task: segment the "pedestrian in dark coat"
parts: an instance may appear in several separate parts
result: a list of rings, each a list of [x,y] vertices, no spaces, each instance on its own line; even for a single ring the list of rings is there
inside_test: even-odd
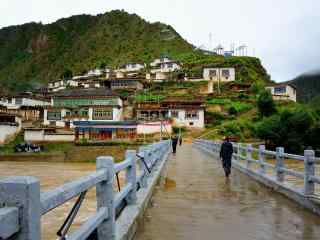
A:
[[[220,159],[222,159],[223,167],[225,172],[225,176],[228,178],[231,173],[232,160],[233,150],[233,146],[228,136],[223,143],[221,147],[220,154]]]
[[[176,149],[178,142],[178,137],[177,136],[173,136],[171,139],[172,143],[172,148],[174,155],[176,153]]]

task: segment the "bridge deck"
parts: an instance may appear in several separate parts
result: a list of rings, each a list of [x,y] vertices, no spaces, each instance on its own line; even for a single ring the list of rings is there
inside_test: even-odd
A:
[[[193,239],[209,240],[216,239],[220,240],[224,239],[229,240],[233,239],[244,240],[257,239],[261,240],[274,239],[288,240],[301,239],[319,239],[320,231],[320,218],[313,214],[303,209],[298,205],[248,178],[234,170],[230,181],[226,181],[219,162],[203,152],[188,145],[178,148],[177,156],[172,156],[168,164],[167,177],[154,196],[152,207],[148,209],[143,223],[136,236],[136,240],[158,240]]]

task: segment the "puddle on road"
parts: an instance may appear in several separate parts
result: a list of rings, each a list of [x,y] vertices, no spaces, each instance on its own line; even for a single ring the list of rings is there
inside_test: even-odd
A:
[[[176,188],[176,182],[173,180],[167,177],[168,178],[165,178],[164,184],[163,189],[164,187],[164,191],[168,191],[172,190]]]

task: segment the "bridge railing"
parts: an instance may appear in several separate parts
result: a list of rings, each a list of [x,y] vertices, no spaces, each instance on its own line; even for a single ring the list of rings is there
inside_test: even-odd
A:
[[[316,184],[320,184],[320,177],[316,172],[316,164],[320,163],[320,159],[315,157],[315,151],[311,150],[304,150],[304,156],[285,153],[284,148],[280,147],[276,148],[276,151],[270,151],[266,150],[264,145],[260,145],[258,148],[254,148],[251,144],[233,143],[234,152],[233,157],[233,164],[249,175],[261,180],[263,182],[275,188],[283,187],[285,194],[290,197],[290,192],[295,192],[296,200],[300,197],[303,197],[298,201],[303,202],[303,204],[320,214],[320,208],[318,204],[320,198],[316,195],[315,188]],[[206,140],[198,139],[194,141],[195,145],[208,152],[217,155],[219,155],[222,142],[217,142]],[[301,162],[305,165],[303,171],[298,171],[288,167],[286,167],[285,162],[286,159],[296,160]],[[303,180],[303,187],[294,186],[285,180],[286,175],[292,176],[297,178]],[[306,203],[305,199],[310,199],[312,203]],[[258,167],[253,168],[253,164]],[[271,168],[271,172],[267,171]],[[314,205],[315,201],[317,205]]]
[[[66,202],[78,196],[80,196],[65,222],[63,226],[59,231],[60,235],[60,239],[70,239],[75,240],[82,239],[86,239],[97,229],[97,240],[115,239],[116,213],[116,209],[125,201],[126,205],[134,204],[137,199],[137,191],[148,186],[146,180],[156,164],[164,159],[169,151],[170,145],[170,141],[162,141],[142,148],[140,148],[138,154],[135,149],[126,151],[126,156],[123,162],[114,165],[113,157],[98,157],[96,163],[96,171],[79,179],[65,184],[47,192],[40,193],[40,184],[39,180],[33,177],[9,177],[0,181],[0,239],[35,240],[41,240],[41,216],[60,206]],[[76,214],[79,209],[87,191],[95,187],[96,189],[97,212],[92,216],[77,230],[65,237]],[[114,178],[119,171],[126,171],[125,178],[125,184],[117,194],[114,194]]]

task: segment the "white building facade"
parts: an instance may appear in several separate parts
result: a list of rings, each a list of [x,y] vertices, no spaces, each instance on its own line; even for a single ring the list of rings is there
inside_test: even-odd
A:
[[[295,86],[291,84],[278,84],[271,86],[267,86],[266,89],[270,91],[272,95],[274,100],[284,100],[297,102],[297,91]]]
[[[212,68],[208,67],[210,68],[203,68],[203,79],[208,81],[221,82],[231,82],[236,80],[236,72],[235,68]]]

